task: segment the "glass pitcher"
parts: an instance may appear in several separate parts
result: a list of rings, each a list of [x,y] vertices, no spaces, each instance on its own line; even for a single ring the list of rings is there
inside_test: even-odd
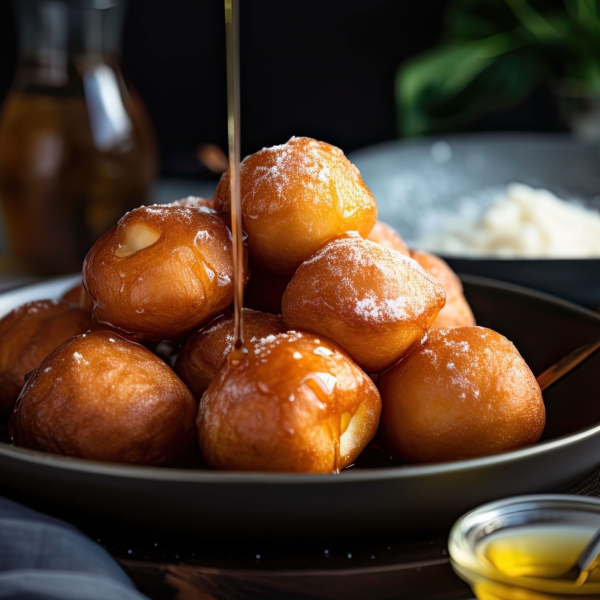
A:
[[[14,0],[20,40],[20,57],[14,82],[0,113],[0,201],[12,257],[20,270],[43,275],[49,275],[80,270],[83,258],[96,239],[111,227],[128,210],[146,202],[156,169],[156,152],[153,133],[140,102],[127,91],[119,67],[119,55],[124,6],[123,0]]]

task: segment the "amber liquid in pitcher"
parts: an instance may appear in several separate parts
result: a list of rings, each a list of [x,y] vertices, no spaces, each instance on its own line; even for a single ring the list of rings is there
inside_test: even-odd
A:
[[[121,99],[108,99],[95,105],[83,94],[60,89],[13,91],[6,100],[0,115],[0,197],[5,225],[13,256],[19,269],[46,275],[80,270],[85,255],[96,239],[114,225],[126,211],[142,204],[146,200],[155,170],[153,139],[135,102],[121,89]],[[103,64],[92,77],[109,79],[109,93],[121,87],[112,70]],[[106,110],[117,110],[117,127],[106,126]]]

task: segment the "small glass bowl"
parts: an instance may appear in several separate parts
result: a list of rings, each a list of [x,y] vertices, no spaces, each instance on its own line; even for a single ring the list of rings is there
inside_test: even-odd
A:
[[[533,495],[510,498],[484,505],[466,514],[456,522],[450,533],[449,546],[452,567],[458,575],[468,583],[479,600],[566,600],[577,598],[600,598],[600,570],[594,569],[584,585],[578,587],[572,582],[559,577],[574,565],[579,555],[600,526],[600,499],[573,495]],[[502,539],[509,539],[516,553],[504,554],[512,560],[516,555],[518,562],[505,562],[502,570],[490,555],[490,541]],[[570,564],[563,562],[553,564],[552,557],[555,551],[563,558],[569,556]],[[518,535],[521,530],[529,545],[520,546]],[[536,564],[533,548],[541,553]],[[537,571],[533,572],[532,563]]]

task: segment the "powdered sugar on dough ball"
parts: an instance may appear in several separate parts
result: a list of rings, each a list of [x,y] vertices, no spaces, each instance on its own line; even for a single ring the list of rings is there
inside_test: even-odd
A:
[[[489,455],[534,443],[539,439],[545,425],[545,410],[541,392],[533,374],[513,344],[503,336],[492,330],[480,327],[457,327],[450,329],[440,329],[429,332],[427,339],[406,358],[383,376],[379,385],[384,404],[381,426],[381,430],[389,451],[396,457],[418,462],[444,461]]]
[[[266,336],[241,360],[227,362],[202,397],[197,421],[199,442],[203,455],[211,466],[223,469],[284,472],[329,473],[350,465],[376,433],[381,409],[381,398],[371,379],[355,365],[338,346],[324,339],[299,331]]]
[[[170,203],[165,206],[176,206],[195,207],[201,209],[205,209],[214,210],[214,201],[211,199],[201,198],[203,197],[188,196],[188,197],[177,200]]]
[[[413,260],[397,252],[356,236],[347,236],[331,242],[300,266],[287,288],[282,301],[283,316],[288,326],[321,334],[340,344],[362,368],[369,372],[379,372],[392,365],[422,338],[444,304],[445,294],[442,286]]]
[[[331,238],[349,231],[356,231],[365,238],[374,227],[377,217],[376,202],[356,168],[344,155],[342,151],[334,146],[308,138],[291,138],[286,144],[264,149],[247,157],[241,164],[241,194],[243,222],[252,256],[258,266],[285,275],[291,275],[298,266]],[[230,216],[230,181],[228,170],[222,177],[215,194],[215,208],[226,217]]]

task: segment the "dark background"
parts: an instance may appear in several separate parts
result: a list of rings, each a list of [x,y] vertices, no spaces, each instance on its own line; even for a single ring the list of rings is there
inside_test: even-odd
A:
[[[309,135],[340,146],[346,153],[360,147],[396,137],[396,114],[394,98],[394,74],[401,61],[435,44],[440,37],[447,0],[303,0],[299,2],[276,0],[241,0],[241,20],[243,155],[286,140],[293,135]],[[123,68],[127,78],[144,98],[159,137],[162,174],[207,176],[194,156],[199,143],[212,143],[226,149],[226,99],[223,0],[131,0],[124,30]],[[556,130],[562,128],[551,95],[542,88],[520,106],[486,117],[469,127],[475,130]],[[0,0],[0,99],[7,93],[16,63],[16,37],[10,0]]]

